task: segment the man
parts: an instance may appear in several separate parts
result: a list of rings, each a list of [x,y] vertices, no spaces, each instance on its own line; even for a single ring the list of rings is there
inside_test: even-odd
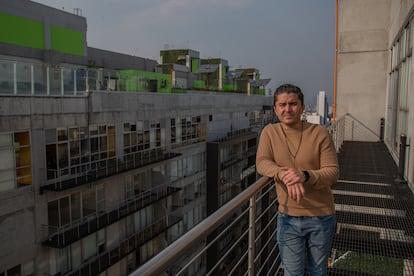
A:
[[[299,87],[289,84],[284,84],[276,89],[274,96],[274,110],[281,123],[267,125],[261,132],[256,158],[257,173],[275,179],[279,208],[277,223],[277,238],[279,245],[280,254],[285,275],[304,275],[306,262],[309,275],[327,275],[327,262],[331,247],[331,242],[335,229],[336,221],[333,195],[331,191],[331,185],[337,181],[339,176],[339,169],[336,151],[333,143],[326,129],[320,125],[316,125],[301,121],[301,116],[305,108],[303,95]]]

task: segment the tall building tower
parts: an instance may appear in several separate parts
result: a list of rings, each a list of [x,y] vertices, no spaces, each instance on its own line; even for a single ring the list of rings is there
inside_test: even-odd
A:
[[[317,114],[321,116],[321,121],[320,123],[324,125],[326,122],[327,113],[328,109],[326,95],[325,91],[319,91],[318,97],[317,100]]]

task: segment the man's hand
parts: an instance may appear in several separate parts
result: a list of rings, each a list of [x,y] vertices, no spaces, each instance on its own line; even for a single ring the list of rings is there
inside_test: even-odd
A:
[[[288,193],[289,197],[296,201],[298,204],[306,192],[305,191],[303,184],[305,179],[302,173],[302,172],[294,168],[283,167],[282,170],[280,178],[286,186],[288,190]]]

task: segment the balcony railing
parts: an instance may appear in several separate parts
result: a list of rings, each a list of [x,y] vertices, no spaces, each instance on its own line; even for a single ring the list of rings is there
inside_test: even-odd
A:
[[[71,244],[99,230],[120,220],[121,219],[138,211],[153,203],[165,198],[179,191],[181,189],[179,188],[168,186],[164,184],[139,194],[136,198],[131,199],[127,201],[123,201],[118,204],[118,208],[108,212],[97,212],[72,224],[66,225],[58,228],[50,226],[46,226],[50,234],[47,239],[42,244],[49,247],[62,248]]]
[[[79,269],[69,274],[70,276],[93,275],[97,275],[127,256],[132,252],[139,249],[143,245],[154,238],[162,234],[182,220],[182,214],[175,214],[173,213],[159,219],[150,225],[139,231],[131,235],[127,238],[119,241],[115,246],[98,254]],[[153,256],[148,256],[149,258]]]
[[[116,158],[110,158],[91,162],[79,165],[73,168],[75,172],[72,174],[61,176],[59,172],[55,170],[48,170],[48,174],[52,176],[53,179],[49,181],[50,183],[40,187],[41,193],[45,190],[57,191],[61,191],[88,183],[89,183],[98,179],[110,176],[126,171],[156,163],[162,161],[174,158],[182,154],[177,153],[165,152],[164,149],[159,148],[157,149],[152,149],[133,153],[125,154],[122,161]],[[85,168],[94,168],[87,171]],[[63,169],[67,171],[69,169]]]
[[[376,133],[350,114],[347,114],[328,128],[339,154],[340,168],[341,173],[339,181],[333,187],[337,217],[337,230],[334,237],[328,271],[328,275],[413,275],[414,271],[414,196],[408,186],[395,181],[395,177],[398,172],[395,162],[382,141]],[[150,275],[212,275],[282,275],[281,263],[275,238],[277,201],[273,181],[262,177],[201,222],[130,275]]]
[[[331,125],[327,128],[332,138],[336,148],[338,153],[344,141],[380,141],[380,134],[371,129],[362,122],[349,113],[347,113],[342,117],[338,119],[335,123]]]
[[[193,263],[204,263],[207,268],[206,275],[217,273],[221,275],[231,274],[248,271],[248,275],[255,275],[262,271],[273,272],[272,276],[277,273],[280,263],[275,237],[277,201],[273,181],[264,177],[257,181],[177,240],[130,275],[161,275],[166,272],[176,275],[194,275],[200,266],[195,267]],[[218,247],[227,249],[219,251]],[[198,252],[192,249],[199,248]]]

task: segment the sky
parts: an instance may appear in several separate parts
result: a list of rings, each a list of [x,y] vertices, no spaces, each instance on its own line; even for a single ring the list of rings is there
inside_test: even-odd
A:
[[[266,87],[272,95],[275,88],[284,83],[293,83],[301,88],[305,96],[305,103],[308,107],[315,105],[319,91],[326,91],[329,105],[333,104],[333,77],[335,46],[335,1],[329,0],[36,0],[36,2],[72,13],[78,8],[87,21],[87,42],[88,46],[151,59],[159,60],[160,49],[191,49],[200,52],[200,58],[222,58],[228,61],[231,70],[241,68],[255,68],[259,70],[262,79],[270,77],[271,81]]]

